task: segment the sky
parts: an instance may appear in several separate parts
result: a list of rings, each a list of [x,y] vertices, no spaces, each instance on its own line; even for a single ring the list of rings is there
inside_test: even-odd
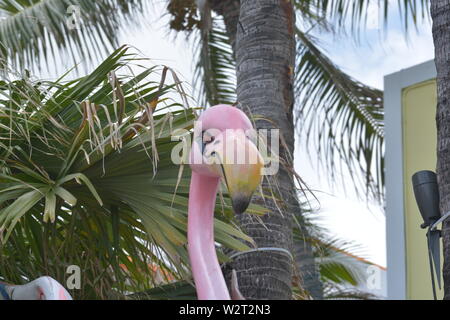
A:
[[[410,28],[407,41],[400,21],[396,16],[395,9],[385,32],[378,18],[378,11],[374,9],[368,19],[368,28],[359,42],[342,35],[318,35],[321,40],[321,44],[331,59],[348,74],[366,84],[383,90],[383,76],[434,58],[430,21],[420,21],[416,29]],[[306,151],[297,145],[295,156],[295,168],[311,189],[316,190],[316,195],[320,201],[320,209],[317,213],[317,223],[328,229],[331,236],[359,244],[360,248],[355,253],[381,266],[386,266],[385,216],[381,207],[376,204],[369,204],[360,200],[350,191],[344,192],[339,188],[331,188],[325,178],[326,172],[317,169],[317,163],[307,155]],[[182,36],[175,39],[167,30],[167,17],[162,17],[158,14],[152,14],[146,27],[138,28],[130,33],[121,35],[120,42],[132,45],[139,49],[143,55],[152,58],[154,62],[166,64],[177,70],[188,83],[192,83],[194,61],[192,48]],[[162,8],[156,4],[155,9]]]
[[[375,5],[371,11],[367,28],[359,42],[344,35],[315,34],[320,40],[320,44],[330,58],[343,70],[361,82],[383,90],[383,76],[428,60],[434,57],[430,22],[419,20],[417,30],[410,28],[408,40],[406,40],[397,11],[393,10],[386,31],[379,21],[379,15]],[[331,236],[360,244],[360,249],[355,253],[381,266],[386,266],[385,218],[382,208],[376,204],[369,204],[360,200],[350,191],[345,192],[339,187],[331,188],[327,182],[326,172],[317,168],[316,160],[308,158],[306,150],[297,145],[295,155],[295,168],[320,200],[320,209],[316,214],[318,223],[329,230]],[[174,37],[174,33],[169,34],[167,26],[168,16],[160,17],[164,12],[163,2],[156,2],[153,8],[153,14],[141,25],[120,34],[120,44],[128,44],[135,47],[144,56],[152,59],[155,64],[165,64],[177,71],[181,79],[185,81],[188,87],[192,82],[194,66],[194,57],[192,47],[183,36]],[[55,70],[49,70],[48,77],[54,77]]]

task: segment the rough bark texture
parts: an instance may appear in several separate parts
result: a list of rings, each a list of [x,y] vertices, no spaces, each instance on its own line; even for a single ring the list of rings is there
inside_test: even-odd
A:
[[[294,12],[290,0],[241,0],[239,19],[236,36],[235,49],[237,68],[237,92],[239,107],[246,111],[263,116],[271,121],[258,121],[256,125],[258,129],[278,128],[286,143],[287,149],[280,148],[280,155],[286,158],[288,153],[293,155],[294,143],[294,130],[292,118],[293,96],[293,74],[295,59]],[[255,252],[237,256],[228,268],[237,270],[239,288],[246,299],[291,299],[292,295],[291,289],[293,269],[293,263],[287,255],[277,252]],[[271,247],[284,248],[293,251],[292,240],[292,214],[300,211],[292,174],[281,166],[276,178],[279,190],[278,203],[255,196],[253,201],[267,207],[271,211],[261,219],[263,224],[254,216],[243,214],[238,219],[241,226],[255,241],[258,247]],[[322,289],[315,266],[312,249],[309,243],[306,241],[296,245],[296,259],[299,263],[304,288],[316,299],[322,298]],[[282,214],[276,207],[282,208]],[[226,277],[230,278],[229,271]],[[305,237],[308,237],[305,229]],[[268,184],[263,185],[266,189]]]
[[[433,35],[435,47],[435,60],[437,71],[438,105],[436,118],[438,139],[437,148],[437,173],[440,197],[440,206],[442,214],[450,211],[450,0],[431,0],[431,13],[433,21]],[[443,272],[444,282],[444,299],[450,300],[450,221],[447,219],[443,226],[444,262]]]

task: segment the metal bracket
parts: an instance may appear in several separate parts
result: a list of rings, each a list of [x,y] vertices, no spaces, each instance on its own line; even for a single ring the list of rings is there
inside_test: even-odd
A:
[[[430,227],[431,231],[433,231],[437,229],[437,226],[449,217],[450,217],[450,211],[449,211],[438,220]]]

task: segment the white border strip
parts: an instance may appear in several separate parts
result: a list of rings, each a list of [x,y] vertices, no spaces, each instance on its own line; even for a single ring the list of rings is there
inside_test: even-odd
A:
[[[386,166],[385,172],[386,184],[386,216],[387,272],[387,289],[388,299],[406,299],[406,261],[404,205],[403,152],[402,103],[402,93],[403,89],[412,85],[436,78],[436,71],[434,60],[433,60],[384,76],[384,83],[385,136],[386,146],[385,152]]]

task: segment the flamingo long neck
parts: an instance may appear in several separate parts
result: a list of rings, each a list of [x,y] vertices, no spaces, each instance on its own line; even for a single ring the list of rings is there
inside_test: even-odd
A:
[[[204,176],[192,171],[190,188],[188,214],[188,249],[192,270],[197,292],[198,299],[203,300],[211,299],[216,300],[229,300],[230,296],[217,258],[214,239],[214,210],[219,183],[219,178]]]

